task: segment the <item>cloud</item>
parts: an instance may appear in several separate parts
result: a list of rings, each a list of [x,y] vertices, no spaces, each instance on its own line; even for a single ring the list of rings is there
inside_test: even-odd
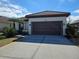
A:
[[[8,0],[0,0],[0,16],[15,17],[21,17],[27,14],[31,14],[30,13],[27,9],[22,7],[22,6],[14,4],[13,4]]]
[[[79,9],[78,9],[73,12],[75,13],[79,13]]]
[[[73,20],[79,20],[79,16],[71,16],[69,17]]]
[[[77,20],[79,20],[79,9],[75,9],[77,10],[72,11],[71,15],[67,18],[67,21],[71,21],[69,22],[73,23]]]
[[[67,18],[67,22],[72,23],[73,23],[77,20],[79,20],[79,14],[78,16],[74,16],[72,15]]]

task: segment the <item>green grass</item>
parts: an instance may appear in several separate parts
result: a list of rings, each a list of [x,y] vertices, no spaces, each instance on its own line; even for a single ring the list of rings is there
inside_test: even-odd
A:
[[[1,47],[10,43],[14,41],[15,40],[17,39],[15,38],[8,38],[4,39],[1,39],[0,42],[0,47]]]

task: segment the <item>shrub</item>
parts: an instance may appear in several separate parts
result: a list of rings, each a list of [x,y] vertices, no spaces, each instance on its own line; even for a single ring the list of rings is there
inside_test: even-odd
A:
[[[68,24],[66,29],[66,33],[68,36],[73,35],[71,36],[75,36],[76,30],[75,26]]]
[[[4,33],[0,32],[0,36],[4,35],[2,34]]]
[[[14,28],[4,27],[3,30],[4,35],[7,37],[12,37],[16,35],[16,30]]]
[[[23,30],[22,33],[24,35],[28,35],[28,31],[27,30]]]
[[[77,32],[74,38],[78,38],[79,40],[79,32]]]
[[[0,36],[0,40],[3,39],[7,38],[4,36]]]

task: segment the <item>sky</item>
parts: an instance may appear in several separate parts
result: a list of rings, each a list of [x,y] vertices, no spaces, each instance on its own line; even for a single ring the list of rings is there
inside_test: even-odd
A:
[[[15,17],[22,17],[28,14],[34,13],[47,10],[52,11],[59,11],[70,12],[71,14],[70,18],[75,20],[78,19],[79,19],[79,0],[0,0],[0,15],[2,16]]]

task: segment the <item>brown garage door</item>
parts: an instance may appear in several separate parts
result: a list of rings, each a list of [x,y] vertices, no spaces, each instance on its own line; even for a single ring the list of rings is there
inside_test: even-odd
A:
[[[32,34],[39,35],[62,35],[63,33],[63,26],[62,21],[51,21],[53,22],[49,21],[51,22],[32,22]]]

